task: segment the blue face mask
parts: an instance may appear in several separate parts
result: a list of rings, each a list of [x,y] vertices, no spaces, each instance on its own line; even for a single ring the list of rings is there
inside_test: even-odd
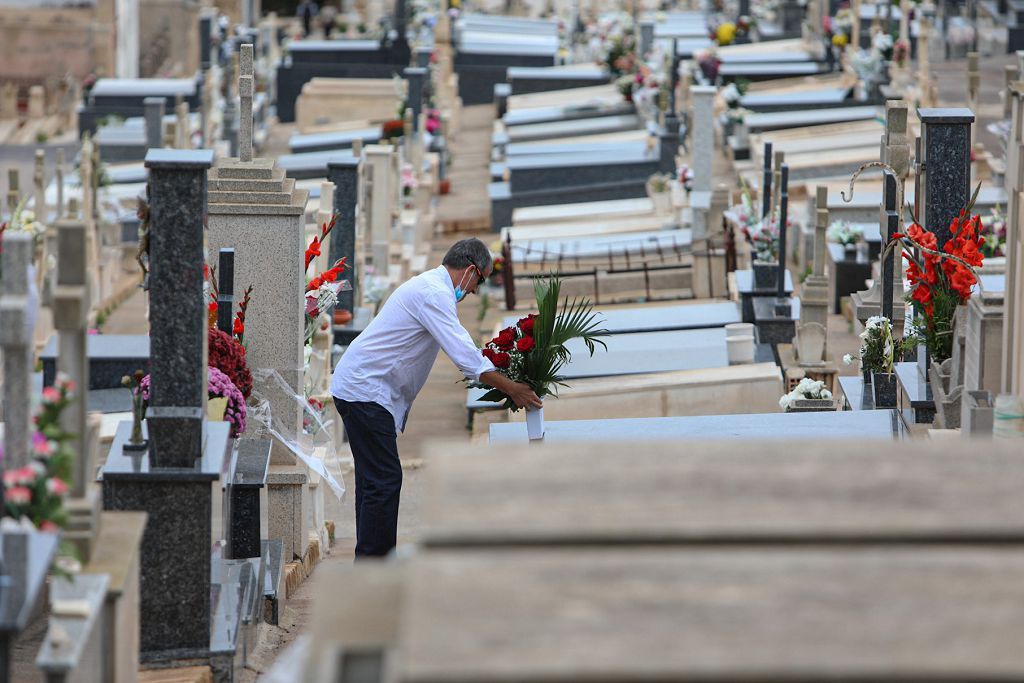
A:
[[[463,290],[461,282],[456,286],[454,291],[455,299],[457,303],[461,302],[466,296],[466,292]],[[464,274],[463,281],[466,279]]]

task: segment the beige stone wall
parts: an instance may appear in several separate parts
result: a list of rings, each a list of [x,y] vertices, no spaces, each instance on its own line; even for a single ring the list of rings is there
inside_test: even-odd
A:
[[[161,69],[167,68],[166,72],[158,75],[185,77],[193,75],[199,68],[198,22],[200,5],[193,0],[139,0],[140,10],[140,77],[156,76]]]
[[[0,81],[11,81],[25,85],[43,82],[70,74],[80,80],[91,73],[112,76],[115,72],[115,42],[112,21],[102,21],[97,18],[106,6],[95,8],[0,8]]]

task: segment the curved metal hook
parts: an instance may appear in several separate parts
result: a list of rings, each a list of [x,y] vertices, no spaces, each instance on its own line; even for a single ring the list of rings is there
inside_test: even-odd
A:
[[[898,182],[903,185],[896,171],[887,163],[879,161],[874,161],[863,165],[855,171],[850,180],[849,190],[851,195],[847,198],[846,193],[841,191],[841,196],[844,202],[848,203],[852,201],[854,190],[854,184],[861,174],[868,169],[877,167],[885,170],[889,170],[896,177]]]

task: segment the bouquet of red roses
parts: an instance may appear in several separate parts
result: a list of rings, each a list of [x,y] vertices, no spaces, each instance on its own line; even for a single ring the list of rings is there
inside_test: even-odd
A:
[[[562,366],[572,358],[566,344],[573,339],[582,339],[592,356],[598,344],[607,347],[599,338],[609,334],[599,327],[600,319],[593,313],[591,303],[586,299],[564,300],[559,310],[560,280],[554,276],[546,281],[537,281],[534,288],[539,312],[520,319],[514,326],[504,329],[483,347],[482,354],[492,362],[499,371],[513,381],[528,384],[539,397],[557,393],[557,386],[566,386],[559,372]],[[499,390],[493,388],[480,398],[484,401],[504,402],[504,407],[514,411],[518,409],[508,396]],[[477,383],[472,385],[482,389],[487,386]]]

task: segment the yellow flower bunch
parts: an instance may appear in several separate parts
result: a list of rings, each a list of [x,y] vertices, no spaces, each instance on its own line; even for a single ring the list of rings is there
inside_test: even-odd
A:
[[[842,33],[838,33],[832,36],[832,43],[835,47],[842,48],[846,46],[848,42],[848,37]]]
[[[716,40],[719,45],[728,45],[732,43],[736,37],[737,31],[736,25],[731,22],[726,22],[720,25],[719,25],[716,31]]]

